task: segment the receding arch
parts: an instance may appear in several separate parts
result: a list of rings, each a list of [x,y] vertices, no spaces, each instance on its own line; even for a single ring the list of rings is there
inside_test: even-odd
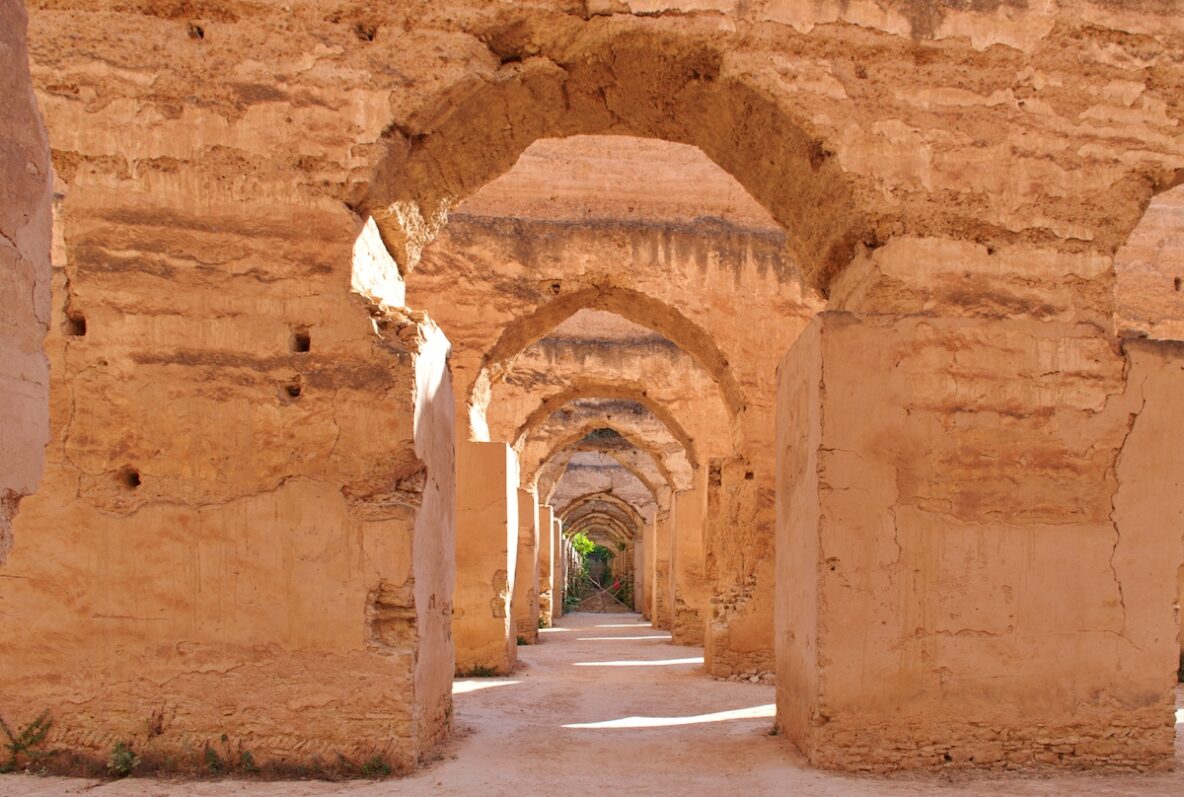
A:
[[[686,453],[688,462],[692,468],[699,466],[694,441],[670,411],[647,395],[644,389],[636,385],[595,382],[586,383],[578,382],[543,399],[518,428],[512,441],[513,447],[520,450],[527,435],[554,412],[569,403],[579,399],[623,399],[643,405],[667,428]]]
[[[573,499],[559,511],[559,516],[563,520],[565,534],[570,527],[574,531],[578,526],[581,511],[586,507],[593,507],[587,511],[593,511],[600,505],[612,506],[626,520],[639,530],[645,526],[645,520],[637,509],[619,497],[609,493],[599,491],[585,494]]]
[[[445,86],[425,103],[405,128],[388,130],[385,152],[365,203],[402,268],[413,268],[422,249],[443,228],[450,207],[513,166],[522,151],[535,139],[583,134],[619,134],[662,139],[696,146],[733,177],[786,229],[787,242],[808,281],[823,292],[831,277],[849,262],[860,240],[870,240],[869,227],[848,180],[827,145],[809,130],[809,126],[760,87],[744,64],[732,64],[721,50],[719,31],[676,32],[616,19],[595,17],[558,30],[509,24],[486,39],[503,64],[486,75]]]
[[[613,459],[623,468],[633,474],[657,500],[659,492],[664,487],[670,490],[688,489],[677,487],[675,478],[656,453],[646,442],[633,438],[618,430],[614,429],[634,449],[649,457],[664,484],[657,484],[634,465],[624,463],[610,450],[594,448],[580,448],[579,443],[587,437],[587,433],[598,428],[591,424],[556,441],[537,465],[522,465],[522,483],[529,487],[538,487],[538,479],[546,465],[563,451],[570,450],[592,454],[602,454]]]
[[[599,451],[612,457],[612,451],[594,447],[580,448],[578,444],[586,438],[591,431],[607,428],[615,432],[634,449],[648,456],[654,464],[655,468],[669,490],[690,489],[686,479],[677,480],[652,442],[640,438],[629,432],[620,430],[615,425],[594,421],[588,421],[552,444],[543,457],[536,462],[522,462],[522,483],[537,487],[539,476],[544,467],[560,453],[568,449],[590,451]],[[621,463],[621,466],[633,473],[657,498],[660,487],[634,467]]]
[[[634,469],[622,465],[614,458],[603,452],[579,452],[572,459],[549,498],[549,503],[559,511],[577,496],[592,492],[598,492],[615,495],[633,506],[641,515],[660,508],[658,492],[653,485]]]
[[[488,405],[492,383],[503,378],[507,362],[581,310],[588,309],[608,311],[664,336],[696,360],[716,383],[732,427],[733,438],[740,436],[740,417],[747,406],[744,394],[732,371],[727,358],[709,334],[681,313],[664,302],[634,290],[611,286],[594,286],[561,294],[529,315],[523,316],[506,327],[494,345],[485,355],[469,392],[470,413],[483,413]]]
[[[643,527],[642,523],[626,520],[623,512],[616,510],[604,501],[595,500],[583,503],[579,507],[579,511],[573,513],[565,520],[564,533],[567,537],[573,536],[593,524],[608,526],[617,530],[620,536],[629,539],[635,539],[641,535]]]

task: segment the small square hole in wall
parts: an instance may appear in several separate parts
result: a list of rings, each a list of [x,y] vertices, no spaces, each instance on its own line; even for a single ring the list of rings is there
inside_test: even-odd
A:
[[[290,340],[290,351],[298,353],[308,353],[311,349],[311,337],[309,331],[303,328],[293,330]]]
[[[117,479],[126,489],[137,489],[142,483],[140,473],[136,468],[126,467],[119,471]]]
[[[301,378],[298,376],[288,382],[280,385],[279,390],[279,397],[283,402],[293,401],[300,398],[302,394],[302,387]]]
[[[1175,291],[1180,292],[1184,286],[1184,278],[1176,277],[1173,282]]]
[[[66,336],[73,337],[78,337],[85,336],[87,332],[87,323],[84,315],[77,312],[68,312],[63,325],[63,331]]]

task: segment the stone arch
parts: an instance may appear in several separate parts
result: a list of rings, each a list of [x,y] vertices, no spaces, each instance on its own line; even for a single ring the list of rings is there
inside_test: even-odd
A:
[[[574,430],[551,444],[545,454],[535,462],[523,460],[521,473],[523,483],[537,486],[538,477],[546,464],[567,449],[581,450],[578,445],[591,432],[597,429],[608,428],[620,435],[633,448],[649,457],[652,461],[658,474],[668,489],[674,491],[689,488],[689,471],[682,479],[678,479],[667,464],[657,444],[652,441],[640,438],[632,432],[619,429],[610,422],[589,421],[582,424]],[[657,497],[659,493],[659,486],[634,466],[621,463],[623,467],[631,472]],[[583,450],[600,451],[612,457],[613,451],[594,448],[588,448]]]
[[[578,529],[579,513],[585,507],[593,507],[590,511],[603,511],[593,506],[602,504],[612,506],[616,512],[620,513],[620,518],[626,520],[639,530],[645,526],[645,519],[636,509],[627,502],[611,493],[601,492],[595,492],[580,496],[569,502],[566,506],[559,510],[559,516],[564,521],[564,534],[574,533]]]
[[[618,508],[601,499],[594,499],[579,504],[576,510],[567,515],[564,521],[564,536],[570,537],[584,529],[590,524],[601,524],[618,530],[621,537],[628,538],[635,538],[642,527],[622,508]]]
[[[560,510],[576,496],[592,492],[599,492],[615,495],[633,506],[639,514],[645,516],[666,506],[660,503],[660,495],[669,491],[658,488],[635,467],[621,464],[616,458],[603,451],[583,451],[573,456],[563,474],[557,481],[548,498],[548,503]],[[579,470],[585,470],[586,474],[580,475]]]
[[[788,247],[800,263],[806,280],[821,290],[852,257],[860,241],[870,240],[867,221],[843,172],[825,143],[800,119],[755,82],[749,70],[725,56],[718,30],[677,32],[597,16],[559,35],[524,20],[488,34],[486,42],[502,64],[487,74],[447,86],[429,99],[402,129],[389,129],[385,141],[386,149],[365,202],[402,269],[413,269],[422,250],[446,223],[449,208],[513,166],[522,151],[536,139],[581,134],[618,134],[662,139],[696,146],[741,184],[786,231]]]
[[[595,382],[585,383],[579,382],[554,393],[544,399],[527,417],[515,432],[511,444],[516,449],[520,450],[528,434],[554,412],[570,402],[579,399],[621,399],[635,402],[644,406],[658,418],[684,450],[691,467],[697,467],[698,463],[695,442],[669,410],[649,397],[641,386]]]
[[[633,290],[610,286],[598,286],[562,294],[530,315],[521,317],[505,328],[495,344],[485,355],[469,392],[469,406],[474,428],[484,425],[484,412],[489,403],[492,383],[503,378],[506,364],[516,355],[581,310],[590,309],[608,311],[664,336],[696,360],[716,383],[730,422],[734,445],[738,444],[741,433],[740,417],[747,407],[744,394],[730,367],[727,357],[708,333],[677,310],[664,302]]]

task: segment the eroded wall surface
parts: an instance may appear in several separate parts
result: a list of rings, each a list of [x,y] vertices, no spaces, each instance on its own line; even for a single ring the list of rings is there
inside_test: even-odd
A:
[[[1154,196],[1139,223],[1116,256],[1116,332],[1124,337],[1146,337],[1158,340],[1184,340],[1184,186],[1178,186]]]
[[[537,642],[540,616],[539,601],[539,563],[540,533],[538,496],[534,491],[518,489],[518,511],[519,533],[516,551],[516,563],[512,605],[512,613],[517,637],[529,644]]]
[[[0,6],[0,106],[5,110],[0,118],[0,567],[13,544],[11,522],[21,498],[35,491],[44,464],[44,446],[49,438],[48,392],[48,365],[42,346],[49,319],[51,216],[51,178],[48,141],[33,92],[26,45],[26,16],[22,2],[11,0]]]
[[[366,306],[349,296],[351,247],[369,210],[399,266],[482,253],[523,280],[490,280],[499,299],[447,332],[483,340],[486,324],[570,295],[614,302],[622,287],[665,293],[719,345],[719,382],[731,376],[764,457],[728,451],[709,499],[707,538],[708,572],[739,586],[720,601],[731,651],[737,616],[771,614],[772,559],[772,521],[774,396],[770,373],[746,365],[780,356],[807,320],[771,263],[794,264],[805,287],[827,292],[835,308],[882,319],[844,332],[856,345],[818,354],[833,380],[869,397],[852,425],[826,424],[820,486],[871,473],[871,491],[819,497],[840,561],[798,559],[822,588],[815,640],[834,654],[799,659],[817,670],[798,740],[819,763],[855,768],[970,763],[1155,766],[1170,758],[1159,635],[1171,621],[1171,603],[1135,604],[1128,564],[1159,597],[1171,550],[1128,548],[1111,515],[1132,389],[1114,336],[1114,255],[1155,193],[1177,182],[1184,161],[1180,15],[1170,3],[973,4],[937,2],[638,4],[419,2],[333,9],[282,2],[130,5],[48,0],[31,17],[33,72],[62,184],[62,260],[55,281],[51,444],[44,487],[23,505],[0,597],[0,620],[29,632],[0,642],[0,665],[18,694],[17,721],[52,708],[57,743],[102,752],[118,737],[166,753],[182,738],[228,738],[277,759],[387,751],[406,763],[433,730],[416,729],[415,666],[405,645],[407,628],[435,629],[431,650],[445,658],[444,622],[452,582],[418,563],[426,461],[415,431],[417,358],[432,335],[423,318]],[[735,177],[783,230],[781,240],[691,222],[664,239],[638,223],[586,229],[545,219],[516,226],[471,219],[444,229],[448,210],[507,169],[537,137],[605,133],[669,139],[697,146]],[[593,266],[559,270],[554,255],[584,250]],[[824,412],[854,414],[833,391],[817,399]],[[739,269],[717,268],[719,247],[736,250]],[[750,319],[761,334],[740,336],[735,318]],[[765,294],[729,279],[745,269]],[[1024,734],[1043,723],[1054,743]],[[605,266],[605,240],[620,254]]]
[[[830,767],[879,770],[915,766],[1171,768],[1173,755],[1176,573],[1181,557],[1180,454],[1156,438],[1183,411],[1176,393],[1184,380],[1178,349],[1139,343],[1125,355],[1098,326],[1034,320],[924,317],[891,319],[826,312],[781,364],[783,498],[779,503],[779,573],[788,583],[778,605],[778,722],[815,763]]]
[[[447,370],[448,342],[422,314],[376,304],[350,290],[361,217],[340,200],[340,174],[365,161],[352,151],[357,136],[380,136],[383,123],[366,115],[367,98],[309,103],[256,88],[227,104],[194,102],[185,69],[207,62],[213,32],[178,18],[96,12],[88,29],[70,11],[40,10],[32,35],[60,190],[49,351],[51,437],[40,494],[23,502],[0,590],[0,622],[23,632],[0,641],[5,719],[16,728],[48,710],[54,726],[47,744],[103,763],[117,740],[128,741],[149,766],[202,767],[207,746],[232,768],[245,750],[260,767],[357,767],[377,755],[399,770],[410,769],[450,728],[454,400]],[[104,53],[67,43],[80,30],[89,30]],[[171,52],[174,66],[156,60],[147,42]],[[243,27],[232,51],[263,32]]]

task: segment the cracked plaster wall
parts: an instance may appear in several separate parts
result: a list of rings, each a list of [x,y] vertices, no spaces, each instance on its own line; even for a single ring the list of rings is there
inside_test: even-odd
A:
[[[920,315],[938,305],[950,319],[1014,315],[1020,323],[1108,326],[1112,315],[1110,256],[1138,219],[1150,195],[1183,165],[1179,16],[1168,3],[957,4],[901,2],[701,4],[705,13],[600,3],[408,2],[364,9],[286,3],[132,4],[122,13],[97,0],[56,0],[39,5],[32,18],[33,70],[61,178],[70,186],[62,213],[68,258],[55,284],[57,321],[68,300],[88,315],[86,339],[52,339],[54,428],[45,491],[22,509],[14,552],[0,605],[6,624],[36,616],[63,622],[28,632],[29,650],[0,649],[30,713],[64,697],[41,690],[65,653],[94,671],[70,682],[70,700],[117,722],[58,731],[95,749],[136,728],[165,682],[177,701],[220,688],[218,709],[177,723],[217,734],[223,710],[253,719],[231,728],[281,754],[312,749],[267,728],[331,727],[317,712],[341,712],[330,696],[270,694],[265,710],[254,710],[253,692],[289,678],[319,680],[325,655],[302,651],[343,635],[355,654],[365,642],[365,596],[383,580],[405,586],[411,519],[400,507],[420,492],[408,365],[344,320],[359,308],[342,298],[356,218],[343,206],[364,206],[373,176],[403,175],[369,194],[405,267],[409,227],[443,221],[436,212],[511,164],[532,136],[608,129],[700,141],[789,227],[804,270],[851,308]],[[1112,579],[1113,528],[1091,515],[1081,548],[1087,579]],[[1081,391],[1114,386],[1112,347],[1073,333],[1066,357],[1102,364]],[[1106,496],[1076,493],[1074,478],[1097,489],[1099,462],[1069,457],[1061,495],[1095,511]],[[253,627],[249,641],[295,648],[279,668],[241,666],[236,632]],[[286,576],[255,594],[230,587],[236,560],[254,568],[261,555]],[[349,584],[347,621],[335,622],[298,587]],[[727,500],[744,507],[764,500],[739,463],[719,471]],[[313,355],[331,355],[308,370],[292,366],[288,347],[292,323],[313,325]],[[351,533],[359,578],[317,544],[324,527]],[[386,702],[410,670],[363,659],[386,689],[349,693]],[[151,639],[166,640],[164,662],[198,662],[184,677],[139,661]],[[385,417],[389,424],[364,423],[338,440],[329,417],[348,400],[352,417]],[[836,765],[863,761],[859,738],[830,736]],[[893,733],[911,734],[894,709],[873,703]],[[854,252],[850,280],[827,284],[843,254]],[[1113,455],[1119,425],[1104,428],[1096,456]],[[1098,604],[1091,619],[1112,626],[1115,606]],[[558,118],[568,99],[588,113],[583,119]],[[138,467],[142,483],[130,495],[123,468]],[[292,544],[277,546],[263,531],[278,524]],[[940,577],[934,561],[924,560],[919,585]],[[283,397],[299,376],[304,395],[292,405]],[[381,721],[355,738],[390,738]],[[938,479],[928,500],[940,506],[949,490]],[[917,682],[930,697],[945,687],[927,676]],[[745,136],[710,123],[743,119]],[[1023,461],[1043,487],[1044,460]],[[357,553],[371,542],[391,554],[376,557]],[[1021,672],[1018,697],[1040,674]],[[161,608],[171,619],[160,625],[144,609]],[[472,136],[511,130],[509,142]],[[1042,390],[1051,388],[1043,370],[1029,375]],[[1012,661],[1030,660],[1031,647],[1016,647]],[[400,730],[407,705],[389,706]],[[99,675],[114,686],[95,699]],[[835,680],[852,676],[837,657]],[[1046,593],[1075,592],[1077,580]]]
[[[1179,483],[1184,461],[1163,439],[1179,418],[1180,352],[1138,343],[1125,358],[1114,340],[1091,325],[1004,319],[993,321],[918,316],[894,319],[823,312],[783,362],[778,542],[780,575],[794,586],[778,603],[778,722],[817,765],[878,771],[899,767],[975,766],[1001,769],[1047,766],[1159,769],[1171,766],[1173,754],[1176,571],[1182,559]]]

